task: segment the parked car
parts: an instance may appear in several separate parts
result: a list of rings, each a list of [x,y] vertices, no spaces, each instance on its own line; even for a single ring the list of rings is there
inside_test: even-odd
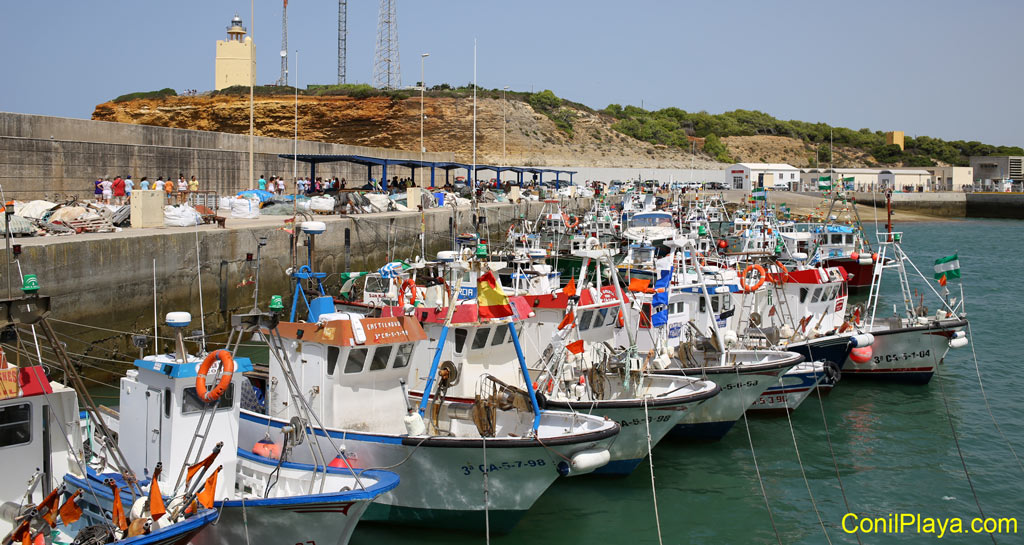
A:
[[[727,185],[722,182],[704,182],[704,188],[708,190],[724,190],[728,189]]]
[[[788,184],[784,182],[775,182],[771,188],[772,190],[777,191],[789,191],[789,188],[790,189]]]

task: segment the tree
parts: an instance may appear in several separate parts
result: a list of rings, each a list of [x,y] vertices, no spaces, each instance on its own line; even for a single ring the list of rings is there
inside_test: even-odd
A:
[[[714,134],[708,134],[705,138],[704,146],[703,150],[718,161],[726,163],[733,162],[724,143]]]

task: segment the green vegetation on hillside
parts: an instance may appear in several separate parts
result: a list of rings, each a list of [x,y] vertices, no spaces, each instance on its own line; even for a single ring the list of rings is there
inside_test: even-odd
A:
[[[153,99],[177,96],[176,90],[169,88],[165,88],[157,91],[141,92],[135,92],[119,96],[112,100],[115,102],[123,102],[138,99]]]
[[[719,114],[709,114],[705,112],[690,113],[675,107],[651,112],[637,107],[612,104],[600,112],[616,118],[613,128],[626,135],[648,142],[689,149],[688,135],[706,138],[704,151],[722,162],[730,159],[719,137],[736,136],[773,135],[792,137],[812,144],[828,144],[831,136],[834,145],[855,148],[871,155],[881,164],[903,163],[908,166],[932,166],[938,161],[954,165],[967,165],[970,155],[1024,155],[1024,149],[1018,147],[989,145],[974,141],[946,141],[925,136],[905,137],[905,151],[894,145],[885,145],[885,133],[864,128],[858,130],[800,121],[782,121],[760,111],[736,110]],[[819,147],[819,160],[824,154]]]

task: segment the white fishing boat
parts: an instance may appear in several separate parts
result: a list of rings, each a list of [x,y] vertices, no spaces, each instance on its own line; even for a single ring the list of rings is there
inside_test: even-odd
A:
[[[158,489],[155,496],[144,495],[126,510],[119,497],[123,487],[127,499],[150,491],[145,481],[138,482],[129,470],[110,474],[117,479],[92,485],[75,479],[84,479],[89,467],[79,422],[79,391],[49,379],[40,352],[18,354],[26,359],[41,358],[36,365],[12,366],[0,350],[0,448],[4,453],[5,478],[0,483],[0,535],[5,543],[59,544],[64,545],[93,542],[132,545],[184,545],[216,519],[217,511],[202,507],[189,512],[150,513],[134,508],[152,500],[165,501]],[[31,296],[0,301],[0,327],[19,326],[47,338],[56,362],[47,362],[62,370],[66,379],[79,386],[83,383],[46,319],[49,309],[49,297]],[[97,507],[97,497],[109,496],[118,509],[104,511]],[[95,414],[96,406],[83,388],[81,392],[87,412]]]
[[[192,538],[195,545],[225,545],[245,542],[247,535],[274,542],[305,541],[345,545],[371,501],[399,485],[396,473],[331,468],[321,459],[315,464],[296,455],[310,450],[323,451],[308,431],[308,416],[302,412],[290,421],[289,436],[276,444],[264,439],[252,440],[246,433],[241,413],[241,401],[251,387],[243,374],[253,370],[249,358],[234,358],[228,350],[217,350],[201,358],[187,353],[181,331],[190,321],[189,313],[173,312],[167,315],[167,324],[176,330],[176,352],[137,359],[134,367],[119,381],[119,411],[109,410],[101,414],[106,425],[117,430],[117,444],[129,466],[138,474],[151,478],[159,461],[168,460],[173,468],[201,465],[214,440],[218,442],[216,463],[223,469],[213,481],[212,507],[219,511],[219,521]],[[157,481],[163,491],[189,490],[191,479],[183,479],[184,470],[178,473],[160,473]],[[104,466],[81,478],[68,479],[72,484],[95,486],[109,477]],[[103,458],[108,448],[94,439],[92,448]],[[265,324],[260,315],[246,315],[256,322],[249,327]],[[283,385],[275,392],[279,395],[287,388]],[[208,377],[217,377],[209,386]]]
[[[386,467],[400,475],[403,485],[379,497],[367,512],[365,520],[481,531],[488,520],[491,532],[509,531],[559,475],[585,474],[608,462],[608,449],[620,429],[617,423],[586,415],[539,409],[530,384],[511,385],[497,378],[508,365],[525,371],[516,358],[476,358],[487,346],[511,350],[518,341],[515,326],[530,307],[513,296],[516,318],[482,319],[475,298],[466,301],[450,295],[461,291],[464,269],[455,271],[450,290],[428,290],[418,306],[403,296],[401,306],[385,307],[381,317],[335,312],[331,297],[320,296],[307,303],[305,321],[285,322],[262,332],[271,352],[265,411],[243,410],[240,434],[244,445],[266,440],[280,446],[296,410],[294,400],[279,391],[285,382],[292,379],[319,416],[319,424],[308,432],[329,441],[344,457],[344,464],[357,469]],[[296,449],[291,462],[313,464],[312,453]],[[429,339],[419,322],[438,324]],[[298,278],[297,290],[317,278]],[[410,399],[419,403],[419,409],[410,408]],[[434,304],[446,300],[447,310]]]
[[[962,296],[957,304],[954,299],[948,300],[935,291],[901,248],[903,233],[890,231],[877,234],[880,257],[876,262],[867,306],[867,317],[857,324],[874,337],[874,342],[868,349],[852,351],[843,369],[844,376],[881,379],[920,384],[928,383],[949,350],[965,346],[969,343],[964,330],[968,324]],[[902,315],[893,305],[893,315],[885,318],[879,314],[885,311],[879,307],[881,280],[885,270],[893,270],[898,277],[903,301]],[[934,294],[940,308],[932,314],[923,303],[923,294],[916,307],[909,282],[908,265]]]
[[[795,411],[807,397],[819,387],[832,388],[836,382],[824,380],[828,377],[828,366],[823,361],[803,361],[792,368],[782,375],[778,383],[767,388],[748,410],[759,412],[764,412]]]

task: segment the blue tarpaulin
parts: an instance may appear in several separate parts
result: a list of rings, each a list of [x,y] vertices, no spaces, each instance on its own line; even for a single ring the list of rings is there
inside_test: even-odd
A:
[[[238,192],[237,195],[238,197],[249,198],[254,198],[258,199],[261,203],[265,202],[271,199],[275,194],[265,190],[261,190],[255,189],[253,190],[246,190]]]

